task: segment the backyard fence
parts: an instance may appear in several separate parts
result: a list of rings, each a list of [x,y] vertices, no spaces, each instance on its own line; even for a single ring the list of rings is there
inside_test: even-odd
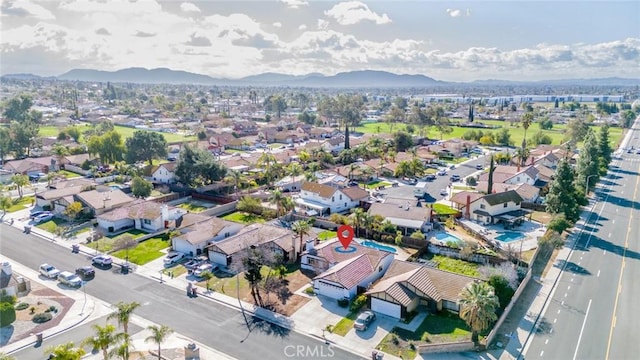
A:
[[[461,249],[444,246],[429,242],[427,248],[428,246],[428,252],[435,254],[441,254],[450,257],[458,259],[462,259],[461,253]],[[471,261],[476,263],[496,265],[502,264],[508,260],[496,256],[485,254],[474,253],[468,258],[463,260]]]
[[[180,194],[176,193],[171,193],[169,194],[163,195],[150,200],[157,203],[166,203],[177,199],[180,198]]]
[[[191,195],[193,199],[198,199],[210,202],[221,204],[227,204],[232,202],[236,200],[232,198],[227,196],[220,195],[216,195],[205,193],[201,193],[195,192]]]
[[[65,165],[64,166],[65,170],[82,175],[87,175],[88,171],[89,172],[88,170],[84,170],[80,167],[73,165],[67,164]]]
[[[234,201],[229,203],[228,203],[210,208],[210,209],[205,210],[200,213],[201,215],[210,216],[217,216],[226,214],[235,211],[237,207],[238,201]]]
[[[521,208],[526,209],[532,209],[532,210],[545,212],[546,210],[546,205],[537,203],[525,202],[521,202]]]

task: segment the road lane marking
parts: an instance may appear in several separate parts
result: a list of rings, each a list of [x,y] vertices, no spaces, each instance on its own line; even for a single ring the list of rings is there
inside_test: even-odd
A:
[[[615,219],[613,219],[612,222],[612,224],[615,224]]]
[[[590,299],[588,305],[587,309],[585,313],[585,317],[581,328],[580,333],[576,347],[575,354],[574,352],[573,360],[576,360],[581,340],[586,323],[587,318],[590,310],[591,302],[592,304],[592,299]]]
[[[600,270],[598,270],[597,275],[598,278],[600,274]]]
[[[554,318],[554,322],[553,320],[554,324],[557,322],[557,318]]]
[[[606,255],[607,251],[605,250],[604,249],[603,255]]]
[[[564,306],[564,301],[561,301],[561,305]]]
[[[566,294],[565,292],[564,297],[567,297],[567,293]]]
[[[544,352],[545,351],[541,351],[540,356],[541,358],[543,356]]]
[[[571,286],[568,286],[568,290],[570,290]]]
[[[610,232],[608,235],[609,239],[610,238],[612,234]]]
[[[571,282],[573,282],[574,278],[571,278]]]
[[[559,314],[561,310],[559,309],[558,308],[557,314]]]
[[[545,341],[545,345],[548,344],[549,339],[546,339]]]

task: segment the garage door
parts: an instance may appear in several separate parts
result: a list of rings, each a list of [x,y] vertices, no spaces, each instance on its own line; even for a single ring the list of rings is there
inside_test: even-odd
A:
[[[340,299],[345,296],[345,292],[343,288],[330,284],[324,282],[320,280],[314,281],[314,288],[316,293],[336,299]]]
[[[401,318],[401,306],[397,304],[392,303],[376,298],[371,297],[371,309],[376,312],[397,318]]]

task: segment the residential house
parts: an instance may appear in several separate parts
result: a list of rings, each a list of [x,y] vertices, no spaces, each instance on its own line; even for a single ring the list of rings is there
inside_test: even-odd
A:
[[[5,296],[14,296],[18,297],[25,296],[30,292],[31,288],[31,284],[30,280],[19,274],[13,273],[12,268],[10,263],[5,261],[0,264],[0,292]]]
[[[334,137],[325,141],[321,143],[321,146],[324,150],[333,154],[337,154],[341,151],[344,150],[345,144],[344,138],[340,136],[336,137]]]
[[[47,156],[43,157],[33,158],[28,158],[17,160],[13,160],[5,162],[2,169],[10,171],[15,174],[27,174],[48,173],[50,169],[55,171],[57,160],[52,156]]]
[[[511,166],[497,165],[493,173],[493,180],[494,184],[498,183],[502,183],[514,185],[524,183],[531,185],[534,185],[538,179],[538,170],[533,166],[522,167],[516,166]],[[489,172],[481,174],[478,178],[478,182],[488,181]]]
[[[352,299],[359,293],[363,292],[377,280],[382,277],[395,257],[393,253],[364,246],[354,241],[345,249],[336,237],[335,239],[325,241],[316,245],[313,240],[307,241],[306,248],[301,260],[301,268],[313,271],[318,274],[313,280],[313,287],[316,294],[336,299]]]
[[[258,135],[259,128],[256,122],[252,121],[235,121],[234,124],[233,129],[236,134],[241,137]]]
[[[186,214],[186,210],[179,208],[169,207],[168,205],[150,201],[139,200],[131,204],[101,214],[97,216],[98,226],[105,230],[109,234],[113,234],[125,229],[133,228],[151,233],[170,228],[171,222]]]
[[[489,194],[471,203],[469,211],[471,219],[483,224],[493,224],[499,222],[503,222],[508,223],[515,219],[523,217],[527,212],[519,207],[523,199],[515,190],[510,190],[502,193]]]
[[[66,203],[70,204],[74,202],[74,195],[80,194],[82,192],[87,188],[81,185],[74,186],[66,187],[59,189],[54,189],[46,190],[42,192],[36,194],[36,205],[43,208],[47,208],[57,214],[62,214],[66,207],[67,206],[55,206],[55,202],[63,198],[68,197]]]
[[[383,277],[366,292],[369,308],[375,312],[396,318],[407,318],[408,314],[416,310],[421,305],[428,307],[429,311],[436,312],[444,310],[459,312],[460,308],[459,302],[462,291],[473,282],[481,280],[470,277],[449,272],[414,262],[394,260]]]
[[[135,200],[119,189],[110,189],[107,191],[103,191],[93,190],[87,191],[77,194],[75,198],[85,206],[92,215],[100,215],[110,210],[126,206],[132,203]]]
[[[190,225],[181,227],[176,230],[179,234],[171,239],[173,250],[190,255],[200,255],[204,252],[206,247],[211,244],[229,237],[235,235],[240,232],[244,225],[237,223],[228,221],[215,217],[211,217]],[[182,216],[190,215],[189,213]]]
[[[175,174],[175,171],[177,167],[177,162],[170,162],[158,165],[151,170],[151,176],[149,177],[152,182],[156,184],[173,184],[177,182],[177,178]]]
[[[369,215],[373,216],[378,215],[389,221],[399,229],[405,235],[409,235],[417,231],[424,233],[432,229],[431,216],[431,208],[426,206],[422,207],[416,206],[412,200],[405,200],[403,204],[398,205],[389,203],[372,203],[368,211]]]
[[[300,191],[302,182],[306,181],[305,180],[305,175],[292,176],[288,175],[280,180],[274,184],[277,188],[284,192],[295,192]]]
[[[293,236],[290,230],[280,227],[263,224],[252,224],[241,230],[238,234],[213,243],[206,247],[210,261],[218,265],[231,271],[237,272],[242,271],[244,267],[242,263],[243,259],[247,256],[248,249],[253,248],[263,252],[264,256],[279,256],[286,262],[292,262],[296,260],[299,252],[299,237]]]
[[[455,193],[451,196],[450,200],[454,207],[462,213],[466,218],[470,218],[470,204],[482,198],[485,195],[477,192],[465,191],[462,191]]]
[[[368,198],[368,193],[364,190],[357,187],[350,187],[341,189],[327,185],[321,184],[314,182],[303,182],[301,188],[300,196],[295,202],[300,206],[311,211],[315,211],[319,214],[326,214],[346,212],[355,207],[359,206],[360,202]]]

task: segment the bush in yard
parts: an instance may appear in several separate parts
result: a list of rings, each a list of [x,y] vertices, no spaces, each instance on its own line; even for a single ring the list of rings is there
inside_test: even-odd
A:
[[[40,313],[36,314],[32,317],[32,321],[36,323],[44,323],[51,320],[53,316],[52,317],[51,313],[45,313]]]
[[[509,281],[504,277],[500,275],[496,274],[491,276],[488,281],[488,284],[492,286],[495,294],[498,298],[501,311],[504,310],[511,300],[515,292],[510,286]]]
[[[310,286],[311,287],[307,287],[304,291],[306,294],[310,295],[314,295],[315,293],[314,288]]]
[[[342,299],[338,299],[337,302],[340,307],[345,307],[349,306],[349,299],[347,298],[340,298]]]
[[[362,294],[356,297],[352,302],[350,306],[350,311],[355,312],[359,310],[366,304],[367,300],[367,299],[366,295]]]
[[[466,181],[466,185],[471,186],[476,186],[477,184],[477,180],[473,177],[467,177],[465,183]]]
[[[7,295],[6,290],[3,290],[2,294],[0,296],[0,303],[8,303],[12,305],[14,305],[17,301],[17,297],[13,295]]]
[[[419,240],[423,240],[425,239],[425,235],[419,230],[416,230],[409,236],[413,239]]]
[[[555,217],[549,222],[548,227],[548,228],[557,232],[560,233],[564,232],[564,231],[572,226],[572,224],[568,221],[564,215],[565,214],[562,214]]]
[[[4,327],[9,325],[13,323],[16,319],[16,311],[12,303],[4,302],[0,304],[0,327]]]
[[[22,302],[15,306],[15,309],[19,311],[22,310],[27,309],[29,306],[29,304],[25,302]]]

